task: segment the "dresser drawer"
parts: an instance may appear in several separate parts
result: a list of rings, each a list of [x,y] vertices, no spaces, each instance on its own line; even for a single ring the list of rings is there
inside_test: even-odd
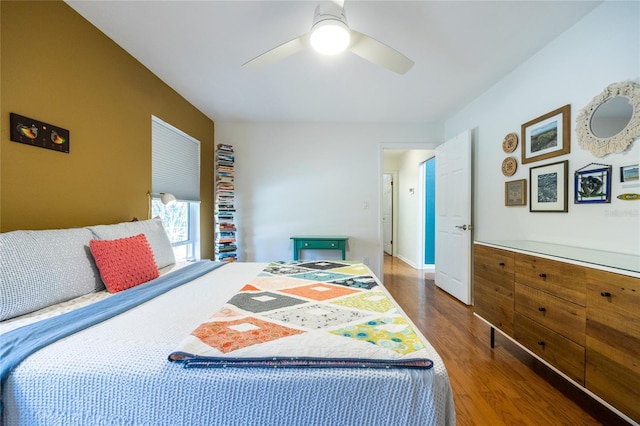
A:
[[[475,302],[474,311],[480,316],[510,336],[513,336],[513,319],[514,310],[513,292],[507,295],[500,291],[498,291],[496,286],[492,286],[490,282],[478,284],[477,280],[474,289],[474,298]]]
[[[640,279],[603,271],[591,270],[588,277],[587,290],[586,361],[586,387],[633,418],[636,422],[640,422]]]
[[[586,312],[584,307],[575,304],[562,299],[558,298],[540,290],[520,284],[516,284],[515,289],[515,311],[520,314],[566,337],[582,346],[585,344],[585,332]]]
[[[474,279],[481,279],[492,284],[495,288],[495,291],[499,292],[504,295],[513,296],[514,271],[515,265],[515,257],[513,252],[493,248],[480,245],[474,245]]]
[[[298,242],[299,248],[312,249],[340,249],[344,243],[340,241],[334,240],[309,240],[307,241],[302,241]]]
[[[585,306],[586,300],[586,279],[588,268],[562,262],[555,261],[534,256],[517,253],[515,257],[515,282],[522,284],[541,290],[558,297],[579,305]]]
[[[559,370],[578,383],[584,385],[585,359],[585,348],[553,331],[517,313],[514,315],[514,335],[515,339],[538,356],[548,362]]]
[[[513,336],[513,310],[514,268],[515,264],[514,253],[481,245],[474,245],[474,311],[480,316],[510,336]]]

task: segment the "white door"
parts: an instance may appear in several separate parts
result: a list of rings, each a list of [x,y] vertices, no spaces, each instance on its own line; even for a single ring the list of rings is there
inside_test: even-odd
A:
[[[383,213],[382,211],[383,231],[383,246],[384,252],[390,255],[393,255],[392,242],[393,235],[392,231],[393,219],[393,211],[392,207],[393,203],[393,185],[392,174],[383,174],[383,194],[382,205]]]
[[[466,131],[436,148],[436,211],[435,226],[436,230],[435,269],[435,284],[469,306],[472,301],[470,271],[471,239],[471,140],[470,131]]]

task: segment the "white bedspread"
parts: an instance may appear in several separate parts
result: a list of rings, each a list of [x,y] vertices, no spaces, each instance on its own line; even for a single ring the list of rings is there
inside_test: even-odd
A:
[[[435,363],[431,370],[299,369],[186,369],[167,360],[167,356],[186,335],[211,314],[212,307],[219,307],[265,267],[266,263],[231,263],[116,317],[52,344],[29,357],[13,371],[2,390],[4,425],[339,425],[455,425],[455,414],[449,381],[444,365],[435,350],[428,344],[429,357]]]

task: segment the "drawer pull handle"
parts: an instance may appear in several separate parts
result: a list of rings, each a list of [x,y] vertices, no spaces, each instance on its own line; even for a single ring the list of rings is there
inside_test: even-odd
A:
[[[504,267],[505,265],[505,263],[504,262],[500,262],[499,265],[499,266]]]
[[[537,309],[541,312],[546,312],[546,308],[544,307],[540,307]]]
[[[309,243],[304,243],[305,247],[309,245]]]
[[[538,341],[537,343],[538,345],[543,347],[545,346],[545,342],[543,341]]]
[[[602,297],[607,297],[607,298],[611,297],[611,293],[609,292],[602,292],[600,293]]]
[[[544,273],[540,273],[542,274],[539,274],[539,277],[543,279],[546,279],[547,277],[548,276]]]
[[[335,243],[331,243],[331,246],[334,247],[335,245]]]

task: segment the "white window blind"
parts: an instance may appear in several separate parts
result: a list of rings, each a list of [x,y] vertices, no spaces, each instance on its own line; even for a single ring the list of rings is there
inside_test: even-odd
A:
[[[200,142],[185,133],[152,115],[152,193],[171,193],[180,201],[200,201]]]

